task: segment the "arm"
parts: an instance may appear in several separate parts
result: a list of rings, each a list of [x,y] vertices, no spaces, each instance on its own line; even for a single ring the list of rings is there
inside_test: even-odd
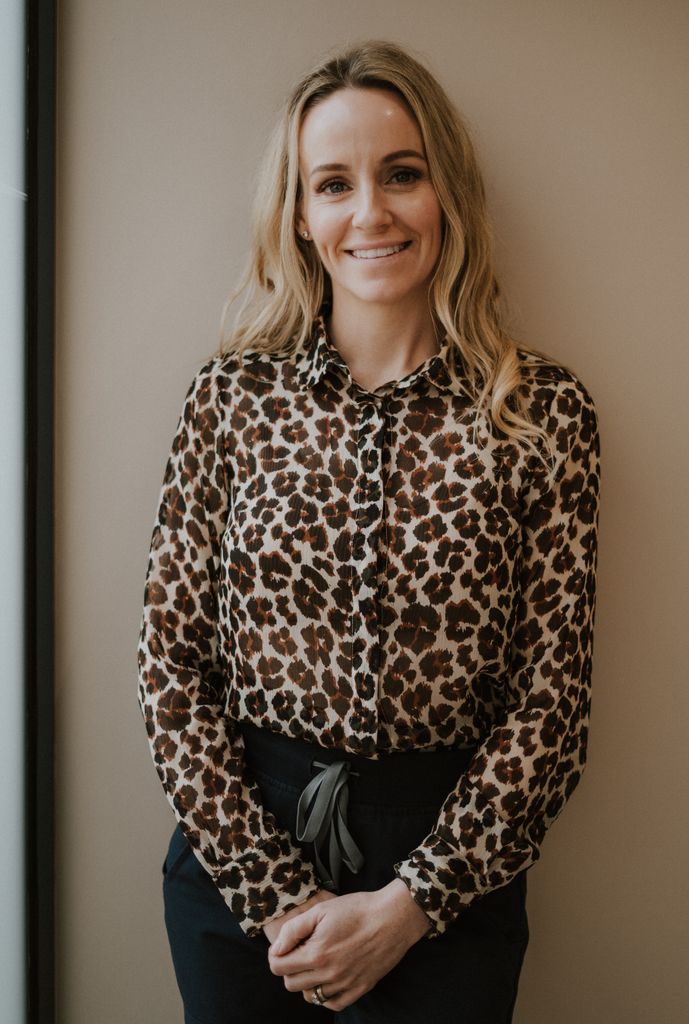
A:
[[[220,569],[220,545],[230,506],[230,479],[224,433],[218,367],[210,361],[197,373],[187,394],[167,464],[150,549],[138,651],[139,697],[154,763],[168,799],[195,854],[211,876],[245,933],[255,937],[264,925],[308,900],[319,888],[313,867],[305,861],[287,833],[279,830],[273,816],[262,811],[260,791],[245,771],[242,734],[225,712],[231,673],[219,635],[218,608]]]
[[[560,381],[550,409],[549,426],[556,438],[557,464],[553,480],[549,480],[543,467],[535,466],[523,497],[522,550],[507,690],[510,698],[504,714],[478,750],[469,767],[443,805],[435,830],[394,869],[434,924],[437,936],[477,897],[506,883],[537,860],[541,841],[579,781],[585,765],[590,703],[600,474],[598,421],[593,401],[578,380]]]

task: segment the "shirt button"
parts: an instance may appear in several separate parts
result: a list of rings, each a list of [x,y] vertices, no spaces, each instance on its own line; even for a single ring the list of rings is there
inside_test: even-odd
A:
[[[376,412],[376,404],[368,399],[361,407],[362,416],[367,420],[373,418]]]

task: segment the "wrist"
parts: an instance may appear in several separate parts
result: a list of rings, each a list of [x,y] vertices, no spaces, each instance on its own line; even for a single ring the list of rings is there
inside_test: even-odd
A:
[[[432,923],[421,907],[414,899],[409,889],[402,879],[396,878],[380,891],[385,894],[385,898],[393,903],[399,915],[404,928],[410,940],[410,945],[415,943],[429,933],[432,929]]]

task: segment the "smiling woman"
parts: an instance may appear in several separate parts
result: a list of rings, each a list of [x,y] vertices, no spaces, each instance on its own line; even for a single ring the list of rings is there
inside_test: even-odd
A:
[[[332,94],[307,112],[300,131],[300,197],[298,223],[303,236],[312,239],[329,280],[333,299],[332,336],[342,338],[354,333],[346,327],[360,321],[375,329],[379,319],[389,323],[393,316],[400,326],[414,323],[416,336],[427,339],[426,348],[420,348],[419,355],[435,352],[435,331],[428,299],[429,285],[440,254],[442,235],[442,212],[429,172],[420,131],[407,106],[398,95],[387,90],[346,88]],[[394,352],[380,353],[388,368]],[[404,367],[393,367],[394,372],[403,374]]]
[[[597,550],[599,443],[595,403],[569,369],[509,338],[502,329],[482,183],[468,134],[447,96],[425,68],[391,43],[366,43],[317,67],[294,90],[271,142],[257,195],[253,245],[242,304],[227,347],[202,365],[189,387],[166,470],[151,546],[139,648],[139,694],[155,764],[178,822],[164,867],[166,923],[188,1024],[323,1020],[376,1024],[506,1024],[511,1020],[527,941],[526,872],[538,858],[543,837],[578,783],[586,761]]]

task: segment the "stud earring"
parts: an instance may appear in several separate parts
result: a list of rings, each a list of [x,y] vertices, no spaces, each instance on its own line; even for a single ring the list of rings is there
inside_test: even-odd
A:
[[[304,239],[308,239],[310,237],[309,234],[308,230],[303,230],[302,233],[302,235]]]

